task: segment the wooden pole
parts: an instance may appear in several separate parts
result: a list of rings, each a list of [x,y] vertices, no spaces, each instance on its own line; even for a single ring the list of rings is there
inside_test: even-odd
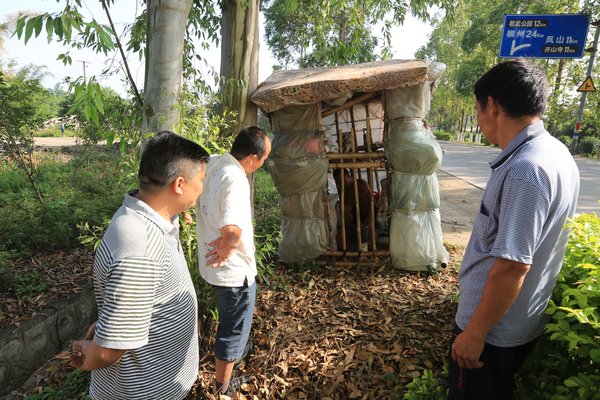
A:
[[[380,257],[389,256],[391,251],[385,250],[378,250],[376,251],[364,251],[366,252],[358,251],[328,251],[322,254],[322,256],[328,256],[341,257],[345,256],[350,257],[367,256],[365,255],[371,256]]]
[[[357,248],[360,249],[362,242],[361,231],[360,208],[360,204],[357,179],[358,179],[356,167],[355,167],[351,169],[352,171],[352,176],[354,189],[355,203],[355,219],[357,235]],[[350,107],[351,125],[351,138],[352,152],[356,154],[356,133],[355,129],[353,113],[353,109]]]
[[[383,161],[377,162],[362,162],[359,161],[355,162],[337,162],[329,163],[329,168],[385,168],[387,163]]]
[[[340,213],[341,223],[342,245],[342,250],[345,252],[347,248],[346,238],[345,215],[345,207],[344,184],[344,180],[343,171],[341,171],[340,188],[341,193],[340,194]],[[339,144],[338,145],[341,152],[343,149],[343,135],[341,130],[339,129],[337,112],[335,118],[336,127],[338,127],[337,134],[338,132],[338,140]]]
[[[375,229],[375,206],[373,192],[373,175],[376,181],[378,180],[377,173],[374,168],[369,168],[367,169],[369,188],[371,189],[370,198],[370,205],[371,209],[369,225],[370,229],[371,245],[371,250],[375,251],[377,246],[376,244]],[[365,110],[366,136],[366,142],[369,153],[372,149],[372,136],[370,120],[368,103],[364,102]]]
[[[341,105],[322,112],[321,114],[321,118],[324,118],[328,116],[350,108],[357,104],[359,104],[363,102],[368,101],[374,100],[380,97],[380,95],[376,93],[367,93],[359,97],[350,100]]]
[[[352,154],[344,153],[346,154],[334,153],[326,153],[327,157],[331,160],[350,159],[348,158],[363,160],[361,159],[374,160],[381,159],[385,159],[385,152],[372,152],[370,153],[362,153]]]

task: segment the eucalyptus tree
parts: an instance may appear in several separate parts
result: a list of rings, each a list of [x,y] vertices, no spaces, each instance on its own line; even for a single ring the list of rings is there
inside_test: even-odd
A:
[[[453,14],[460,1],[456,0],[263,0],[262,5],[265,15],[265,31],[267,44],[283,68],[296,67],[300,68],[349,64],[391,58],[391,30],[393,26],[402,24],[409,12],[423,20],[429,19],[431,7],[438,7],[449,15]],[[382,47],[379,55],[378,46]]]

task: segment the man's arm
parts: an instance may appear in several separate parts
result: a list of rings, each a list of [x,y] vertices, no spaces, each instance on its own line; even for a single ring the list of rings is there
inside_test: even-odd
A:
[[[85,340],[77,341],[73,343],[74,350],[78,352],[78,356],[71,356],[71,366],[85,370],[92,370],[107,367],[117,362],[127,350],[113,349],[106,348],[98,345],[92,340]]]
[[[127,350],[118,350],[105,348],[96,344],[93,340],[97,323],[97,320],[89,327],[84,340],[73,342],[73,348],[78,354],[71,356],[70,362],[73,367],[87,370],[101,368],[111,365],[118,361]]]
[[[458,363],[461,368],[479,368],[484,365],[479,359],[483,350],[486,334],[500,320],[513,304],[521,289],[523,281],[530,268],[530,264],[525,264],[497,257],[490,270],[480,303],[475,310],[465,330],[457,336],[452,346],[452,358]]]
[[[213,248],[205,255],[207,265],[211,265],[214,267],[219,267],[228,260],[235,249],[238,248],[243,251],[243,244],[241,239],[242,231],[237,225],[226,225],[220,228],[220,237],[207,244]]]

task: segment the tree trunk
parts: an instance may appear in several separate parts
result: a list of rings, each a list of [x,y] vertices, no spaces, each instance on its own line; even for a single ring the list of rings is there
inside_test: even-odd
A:
[[[564,68],[565,60],[561,58],[558,63],[558,67],[557,74],[555,80],[555,84],[552,92],[550,96],[549,107],[550,108],[552,113],[557,106],[559,101],[560,92],[560,88],[562,83],[562,77]],[[551,120],[548,125],[547,129],[550,133],[554,135],[554,131],[555,129],[554,125]]]
[[[178,104],[181,92],[184,42],[186,28],[189,14],[192,4],[192,0],[147,0],[147,6],[148,14],[146,68],[144,94],[143,131],[157,133],[164,130],[173,130],[180,120],[181,111]]]
[[[235,131],[248,126],[257,125],[257,107],[250,101],[249,97],[254,91],[258,84],[258,56],[259,36],[258,32],[259,0],[253,0],[243,1],[239,0],[222,0],[222,28],[221,67],[220,71],[221,77],[225,81],[222,85],[222,90],[225,95],[224,104],[229,110],[237,113],[238,126],[234,127]]]

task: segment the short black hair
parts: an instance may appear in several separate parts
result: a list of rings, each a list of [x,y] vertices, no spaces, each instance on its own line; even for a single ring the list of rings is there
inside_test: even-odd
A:
[[[535,115],[540,116],[545,112],[548,94],[548,83],[544,72],[532,62],[523,60],[501,62],[483,75],[476,83],[474,87],[474,93],[477,101],[482,109],[486,108],[488,97],[492,97],[504,110],[509,117],[516,118]]]
[[[148,140],[142,153],[138,176],[141,188],[144,189],[163,187],[171,183],[179,176],[190,178],[197,174],[201,166],[207,162],[209,155],[203,147],[196,143],[172,132],[168,131],[163,131]]]
[[[261,129],[256,126],[251,126],[241,130],[233,142],[230,154],[239,161],[250,155],[257,155],[258,158],[262,158],[266,151],[266,134]]]

